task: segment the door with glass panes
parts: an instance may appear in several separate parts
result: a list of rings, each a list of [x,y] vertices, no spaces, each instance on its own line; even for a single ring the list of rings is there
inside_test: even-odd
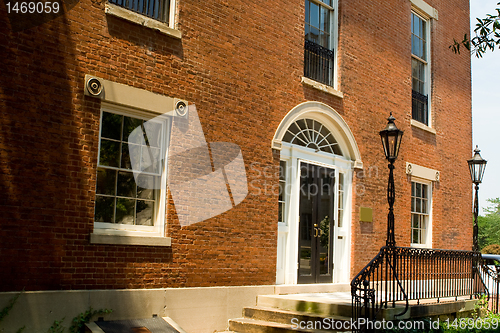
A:
[[[333,241],[335,198],[335,170],[327,167],[301,162],[300,167],[299,224],[298,282],[299,283],[322,283],[332,282],[333,266]]]

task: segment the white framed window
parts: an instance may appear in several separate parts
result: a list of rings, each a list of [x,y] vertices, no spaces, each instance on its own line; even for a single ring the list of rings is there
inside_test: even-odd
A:
[[[343,227],[343,223],[345,204],[344,200],[345,196],[344,185],[344,173],[339,172],[338,177],[338,214],[337,225],[338,229]]]
[[[94,220],[94,232],[99,232],[123,235],[131,235],[164,236],[166,171],[165,159],[169,126],[167,118],[154,118],[154,115],[127,108],[103,106],[101,112],[98,161],[97,169],[96,194]],[[130,140],[131,134],[135,137],[140,136],[141,140]],[[136,170],[142,170],[139,174]]]
[[[412,56],[411,60],[412,74],[412,119],[424,124],[430,127],[430,37],[430,20],[412,10],[411,17],[411,48]]]
[[[287,192],[286,194],[287,185],[286,181],[287,177],[287,162],[284,160],[280,160],[279,173],[279,193],[278,204],[279,208],[278,218],[278,222],[282,224],[286,224],[286,202]]]
[[[431,222],[431,209],[432,187],[432,183],[416,181],[411,181],[411,245],[419,247],[430,247],[432,242],[431,237],[432,237]]]
[[[304,66],[304,76],[326,85],[336,88],[335,72],[337,39],[336,20],[336,0],[305,0],[305,33]]]
[[[148,17],[166,24],[171,28],[174,28],[175,8],[175,0],[153,0],[149,1],[143,0],[107,0],[113,4],[134,12]]]

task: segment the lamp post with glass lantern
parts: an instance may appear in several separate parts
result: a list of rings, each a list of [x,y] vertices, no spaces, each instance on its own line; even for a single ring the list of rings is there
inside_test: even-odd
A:
[[[468,162],[469,169],[472,181],[475,186],[474,211],[473,239],[473,252],[479,252],[478,237],[478,195],[479,185],[482,181],[487,161],[482,158],[479,150],[477,144],[473,156]]]
[[[387,195],[389,206],[386,246],[393,247],[396,245],[394,231],[394,213],[393,209],[395,198],[395,189],[393,172],[394,168],[394,163],[398,156],[401,140],[403,135],[403,131],[399,130],[394,123],[395,118],[393,117],[391,112],[385,129],[379,132],[381,137],[385,155],[387,160],[389,161],[389,177]]]

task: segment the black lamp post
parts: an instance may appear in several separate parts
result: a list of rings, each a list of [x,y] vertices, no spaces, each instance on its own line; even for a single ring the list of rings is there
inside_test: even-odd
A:
[[[480,151],[477,145],[473,156],[468,162],[471,179],[475,187],[474,212],[473,240],[473,252],[479,252],[478,239],[478,195],[479,185],[482,181],[487,161],[483,159],[480,155]]]
[[[393,117],[391,112],[386,128],[379,132],[381,138],[386,158],[389,162],[388,166],[390,171],[388,185],[387,194],[389,206],[386,246],[393,247],[396,245],[394,231],[394,216],[393,207],[395,199],[395,190],[393,173],[394,167],[394,163],[398,155],[403,132],[397,128],[394,122],[395,118]]]

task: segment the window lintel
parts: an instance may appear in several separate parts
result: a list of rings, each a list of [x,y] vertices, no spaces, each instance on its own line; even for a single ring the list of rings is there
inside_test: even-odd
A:
[[[438,11],[423,0],[410,0],[410,1],[412,5],[412,10],[416,13],[422,16],[423,18],[428,20],[432,18],[433,19],[438,20]]]

